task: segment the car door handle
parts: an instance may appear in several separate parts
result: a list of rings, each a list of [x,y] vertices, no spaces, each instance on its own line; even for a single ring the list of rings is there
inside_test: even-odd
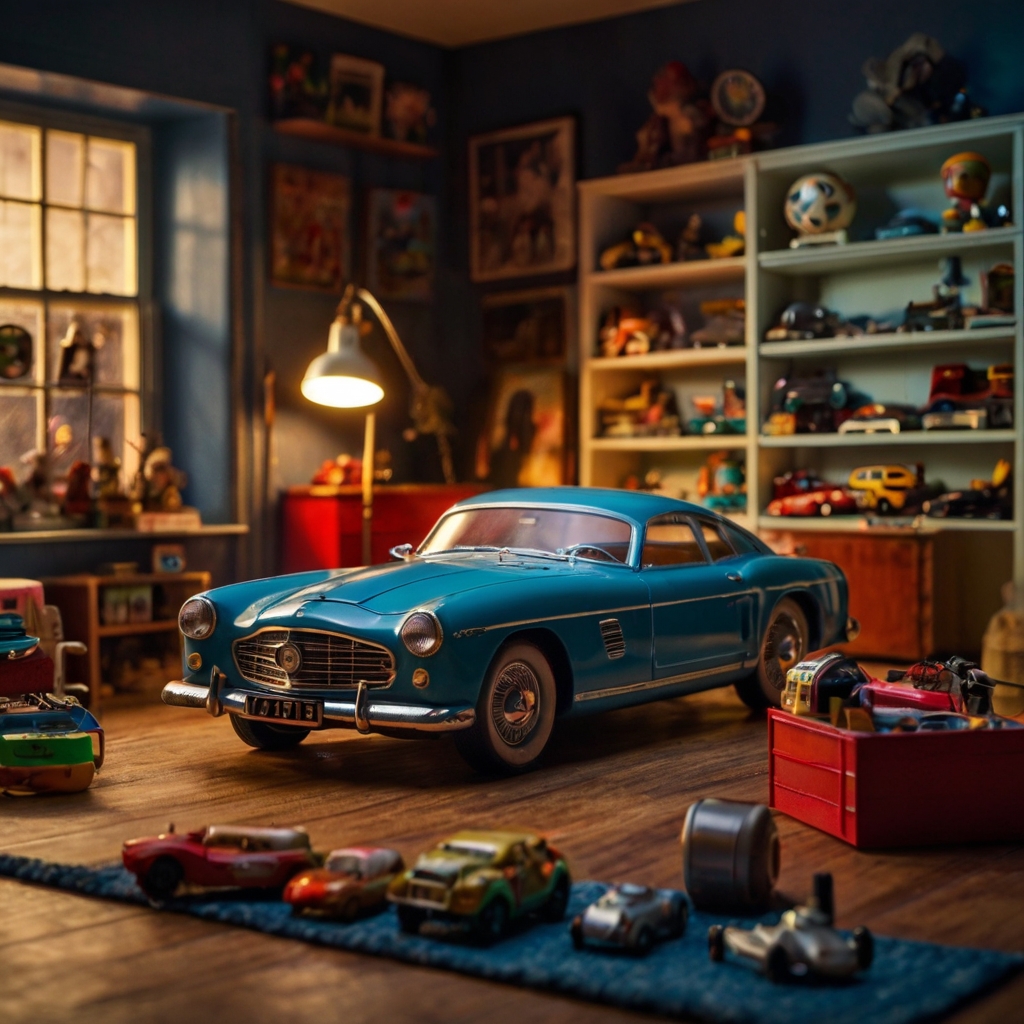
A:
[[[741,574],[736,572],[731,572],[726,574],[726,579],[732,582],[738,583],[743,581],[743,578]]]

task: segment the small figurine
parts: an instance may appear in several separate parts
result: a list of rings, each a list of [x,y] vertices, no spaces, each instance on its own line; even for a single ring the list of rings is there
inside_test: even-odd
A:
[[[293,913],[333,917],[351,922],[364,915],[378,913],[386,907],[388,886],[405,867],[401,855],[393,849],[369,847],[352,847],[332,851],[327,857],[322,868],[306,870],[294,875],[285,887],[282,899],[292,907]]]
[[[429,129],[436,123],[436,112],[431,106],[431,95],[427,90],[407,83],[395,82],[389,86],[385,98],[385,106],[384,117],[390,128],[391,137],[399,141],[405,142],[426,143]]]
[[[961,290],[970,280],[963,275],[960,256],[950,256],[943,261],[944,271],[940,282],[933,286],[933,299],[929,302],[909,302],[905,311],[903,324],[897,329],[902,332],[940,330],[958,330],[964,327],[964,311],[961,304]]]
[[[549,923],[563,920],[572,884],[566,859],[542,837],[527,833],[496,831],[461,831],[419,857],[414,867],[398,875],[388,887],[387,899],[397,905],[400,928],[415,935],[426,921],[433,920],[472,934],[482,945],[501,940],[511,922],[534,912]]]
[[[959,153],[947,159],[943,164],[940,172],[947,197],[951,200],[951,206],[943,214],[944,230],[968,232],[983,230],[988,226],[982,218],[981,208],[991,177],[991,168],[985,157],[977,152],[968,151]]]
[[[91,482],[92,466],[81,459],[73,463],[68,473],[66,489],[63,504],[63,511],[66,516],[89,516],[93,509],[93,502],[90,483]]]
[[[663,388],[657,379],[649,379],[642,383],[638,392],[623,399],[606,397],[599,406],[600,419],[603,435],[613,437],[664,436],[676,436],[681,433],[680,420],[675,395],[672,390]]]
[[[21,463],[29,468],[29,474],[22,484],[23,493],[26,495],[25,506],[27,512],[42,516],[59,516],[59,504],[53,492],[51,484],[51,458],[45,450],[32,450],[21,456]]]
[[[688,427],[690,434],[744,434],[746,430],[746,414],[745,389],[734,380],[728,380],[723,383],[723,395],[720,413],[718,399],[714,396],[692,396],[691,400],[697,415],[689,421]]]
[[[93,459],[92,478],[96,486],[96,494],[98,498],[120,497],[122,492],[120,482],[121,460],[115,455],[109,438],[97,436],[92,439],[92,453]]]
[[[674,890],[656,890],[647,886],[626,883],[613,886],[572,921],[569,933],[577,951],[587,946],[624,949],[641,957],[649,953],[657,941],[676,939],[684,934],[688,919],[688,905],[684,894]]]
[[[644,266],[669,263],[673,258],[672,248],[653,224],[645,222],[638,225],[628,240],[609,247],[602,252],[599,262],[602,270],[610,270],[625,267]]]
[[[715,132],[707,143],[708,159],[718,159],[750,154],[757,143],[762,147],[770,143],[777,130],[777,125],[769,123],[756,123],[764,110],[766,99],[764,88],[755,76],[745,70],[733,69],[720,73],[713,83],[710,92],[711,104],[719,119]]]
[[[745,234],[746,230],[745,211],[740,210],[735,213],[733,220],[733,235],[726,235],[718,242],[709,242],[704,247],[709,257],[713,259],[734,257],[742,255],[745,250]]]
[[[697,487],[698,494],[705,506],[719,512],[742,511],[746,510],[746,484],[744,466],[731,453],[723,451],[710,454],[699,472]]]
[[[153,900],[171,899],[182,883],[199,886],[279,889],[300,871],[316,867],[317,859],[311,848],[309,836],[303,828],[269,828],[238,826],[210,826],[181,835],[175,833],[172,824],[166,833],[151,837],[128,840],[123,845],[122,857],[125,868],[136,876],[143,891]]]
[[[784,207],[784,213],[787,223],[800,234],[789,242],[791,248],[821,244],[844,244],[847,240],[846,229],[853,220],[857,206],[854,188],[838,176],[825,172],[802,176],[789,187]]]
[[[106,337],[98,330],[89,338],[79,320],[72,319],[60,344],[61,358],[58,379],[61,384],[81,384],[90,385],[94,383],[95,361],[96,352],[103,346]]]
[[[690,333],[690,341],[694,347],[722,347],[734,345],[741,345],[745,343],[745,299],[714,299],[702,301],[700,305],[700,313],[705,319],[704,326]]]
[[[870,967],[873,960],[873,937],[867,928],[857,927],[848,939],[834,929],[833,883],[831,874],[820,873],[814,875],[814,896],[804,905],[785,912],[779,924],[774,926],[758,923],[750,931],[734,926],[712,925],[708,933],[709,956],[714,963],[724,961],[726,950],[758,966],[772,983],[780,983],[798,977],[846,978]]]
[[[30,375],[32,365],[32,337],[24,328],[13,324],[2,324],[0,328],[0,379],[5,381],[20,380]]]
[[[689,216],[678,241],[676,249],[676,260],[683,261],[706,259],[708,255],[701,241],[704,228],[702,219],[699,214],[694,213]]]
[[[321,486],[353,486],[361,484],[362,474],[362,460],[341,452],[335,459],[325,460],[312,478],[311,484]]]
[[[135,500],[141,503],[142,511],[171,512],[181,511],[182,506],[181,489],[186,485],[187,475],[173,467],[171,450],[165,447],[155,447],[146,455],[143,465],[141,482],[137,482]]]
[[[1014,298],[1015,270],[1012,263],[998,262],[979,276],[982,289],[982,305],[983,315],[1005,314],[1014,323],[1013,315],[1015,311]],[[982,326],[997,326],[991,323],[985,324],[979,323],[980,315],[972,318],[971,326],[976,328]]]

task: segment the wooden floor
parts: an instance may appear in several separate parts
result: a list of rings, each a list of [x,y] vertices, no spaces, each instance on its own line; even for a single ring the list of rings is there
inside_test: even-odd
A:
[[[74,797],[0,799],[0,850],[68,862],[100,864],[116,861],[124,838],[156,833],[173,820],[179,830],[219,822],[307,826],[318,849],[369,840],[396,846],[408,858],[458,827],[528,826],[546,833],[568,855],[576,878],[627,880],[681,888],[679,833],[687,805],[703,795],[766,802],[765,727],[726,690],[590,718],[562,727],[543,770],[509,781],[482,780],[465,767],[448,739],[407,741],[339,733],[311,737],[295,753],[269,754],[251,751],[238,741],[228,723],[196,712],[155,706],[111,710],[105,715],[109,761],[89,792]],[[456,1022],[617,1022],[651,1019],[587,1003],[293,942],[179,916],[74,896],[0,879],[0,1020],[7,1022],[235,1021]],[[1024,950],[1024,848],[987,847],[867,854],[779,815],[783,858],[780,890],[795,896],[805,895],[814,869],[834,872],[840,926],[863,924],[884,935]],[[1024,1002],[1024,976],[959,1012],[954,1021],[993,1022],[1018,1019]],[[979,780],[979,785],[1021,785],[1015,780]],[[913,778],[892,781],[913,790]]]

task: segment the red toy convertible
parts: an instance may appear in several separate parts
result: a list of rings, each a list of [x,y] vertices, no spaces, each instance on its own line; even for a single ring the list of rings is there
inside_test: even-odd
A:
[[[768,505],[766,511],[769,516],[826,516],[834,514],[852,514],[858,511],[856,497],[848,488],[824,481],[810,470],[795,470],[773,478],[773,499]]]
[[[172,897],[182,882],[207,887],[281,888],[299,871],[318,866],[319,860],[312,851],[308,834],[302,828],[267,828],[232,826],[212,826],[182,835],[175,834],[172,826],[168,833],[153,837],[128,840],[123,847],[123,862],[126,869],[135,874],[143,891],[153,899],[166,899]]]

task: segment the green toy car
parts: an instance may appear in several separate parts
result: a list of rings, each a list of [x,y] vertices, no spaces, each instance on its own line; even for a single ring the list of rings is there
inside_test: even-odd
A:
[[[529,833],[493,831],[462,831],[420,856],[415,866],[399,875],[389,886],[388,899],[396,904],[401,930],[416,935],[425,921],[435,920],[468,932],[481,943],[489,944],[501,939],[511,921],[535,912],[542,920],[556,922],[563,919],[569,899],[571,880],[566,860],[545,839]]]

